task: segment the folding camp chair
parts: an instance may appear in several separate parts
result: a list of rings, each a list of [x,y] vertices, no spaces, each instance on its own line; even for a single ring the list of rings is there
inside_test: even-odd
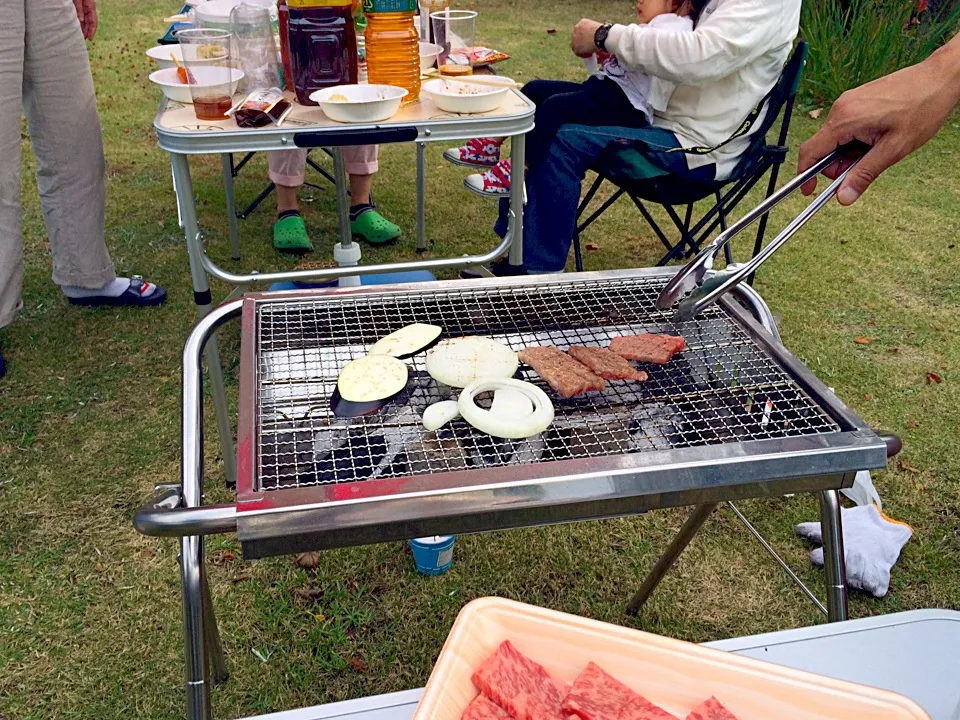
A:
[[[808,48],[806,41],[799,41],[777,84],[766,100],[767,111],[758,129],[751,135],[752,141],[730,178],[720,181],[698,181],[670,174],[636,180],[639,174],[630,172],[644,162],[649,163],[632,143],[615,143],[602,155],[595,168],[598,176],[579,206],[573,241],[577,271],[583,271],[580,235],[624,194],[630,198],[668,251],[656,264],[664,265],[673,260],[688,257],[699,250],[702,243],[711,237],[717,227],[725,229],[728,216],[769,170],[770,176],[767,191],[767,198],[775,191],[780,167],[785,160],[788,150],[786,145],[792,112]],[[644,202],[662,205],[679,232],[681,238],[674,244],[652,216]],[[582,217],[604,181],[610,181],[617,189],[600,207],[581,222]],[[716,203],[692,226],[695,203],[713,197]],[[777,145],[768,145],[765,137],[783,111]],[[767,224],[767,215],[760,221],[754,247],[754,255],[761,249]],[[732,260],[729,245],[725,249],[728,262]],[[683,218],[677,210],[678,205],[683,213]]]

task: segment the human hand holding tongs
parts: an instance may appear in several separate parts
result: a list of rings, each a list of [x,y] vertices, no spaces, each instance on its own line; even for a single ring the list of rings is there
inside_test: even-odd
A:
[[[700,252],[670,280],[659,296],[656,305],[658,309],[667,310],[678,303],[677,319],[683,321],[692,319],[747,277],[751,275],[813,216],[834,197],[846,176],[855,165],[862,153],[817,197],[751,260],[745,263],[732,263],[722,270],[712,271],[714,260],[728,242],[754,222],[769,212],[794,192],[831,165],[850,156],[851,147],[836,150],[793,179],[702,248]]]

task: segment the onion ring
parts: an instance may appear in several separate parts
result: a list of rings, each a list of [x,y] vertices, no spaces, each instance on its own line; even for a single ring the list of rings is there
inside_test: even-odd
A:
[[[478,430],[492,436],[507,439],[520,439],[535,436],[547,429],[554,419],[554,405],[540,388],[530,383],[514,379],[482,378],[471,382],[461,393],[458,400],[458,408],[463,419]],[[477,406],[474,400],[475,396],[483,392],[494,391],[501,388],[509,388],[523,393],[531,402],[535,408],[532,414],[522,419],[510,418],[493,413],[489,410]]]

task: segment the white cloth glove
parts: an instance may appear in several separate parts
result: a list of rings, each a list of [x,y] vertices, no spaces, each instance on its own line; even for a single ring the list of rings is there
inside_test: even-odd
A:
[[[898,559],[901,550],[913,534],[912,528],[905,524],[890,520],[874,505],[841,509],[841,515],[847,583],[849,587],[869,592],[876,597],[883,597],[889,589],[891,569]],[[817,544],[822,543],[822,531],[820,522],[807,522],[796,525],[796,532],[800,537]],[[823,547],[814,550],[810,553],[811,561],[820,568],[824,563]]]

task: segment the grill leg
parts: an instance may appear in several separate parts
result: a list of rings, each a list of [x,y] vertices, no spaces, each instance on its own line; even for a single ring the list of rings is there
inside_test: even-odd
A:
[[[200,317],[205,316],[213,308],[208,278],[202,264],[203,247],[198,225],[194,193],[186,154],[170,153],[178,201],[187,247],[196,305]],[[213,335],[206,344],[205,353],[220,442],[224,472],[228,484],[236,485],[236,457],[234,452],[232,428],[226,396],[217,338]]]
[[[207,653],[205,647],[205,604],[203,596],[203,581],[202,566],[203,538],[194,536],[181,538],[181,573],[183,596],[183,613],[185,652],[185,670],[186,714],[187,720],[210,720],[211,714],[210,681],[207,672]]]
[[[632,597],[627,606],[627,614],[636,615],[640,608],[644,604],[660,582],[695,536],[717,505],[717,503],[711,503],[696,507],[676,535],[669,546],[648,575],[639,591]]]
[[[204,620],[205,645],[208,663],[208,669],[207,676],[211,678],[214,684],[221,684],[229,680],[229,672],[218,629],[208,578],[203,562],[201,560],[202,593]]]
[[[225,198],[231,254],[232,259],[241,260],[241,252],[239,244],[237,217],[234,188],[234,180],[232,155],[225,152],[222,156],[223,175],[225,191]]]
[[[848,602],[839,496],[837,490],[821,491],[820,498],[820,508],[823,544],[828,618],[830,622],[844,621],[848,619]]]

